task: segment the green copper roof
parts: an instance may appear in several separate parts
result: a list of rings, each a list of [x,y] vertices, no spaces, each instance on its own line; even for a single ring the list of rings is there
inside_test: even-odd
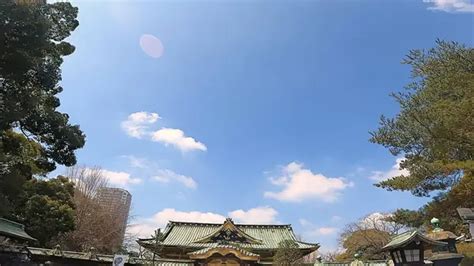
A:
[[[160,261],[158,262],[154,262],[154,265],[167,266],[193,266],[194,264],[194,262],[182,262],[174,261],[176,262],[164,261]]]
[[[419,241],[432,245],[440,246],[447,245],[447,243],[434,240],[422,234],[417,230],[412,230],[414,231],[408,231],[401,234],[397,235],[394,237],[392,239],[388,244],[383,247],[383,250],[389,250],[405,246],[406,245],[413,241]]]
[[[1,218],[0,219],[0,235],[2,235],[10,237],[16,239],[35,241],[36,241],[36,239],[27,234],[24,230],[24,225],[17,223],[7,219]]]
[[[23,254],[46,260],[55,261],[59,261],[76,265],[75,263],[85,263],[83,265],[87,265],[91,264],[96,265],[111,265],[114,259],[114,255],[99,254],[95,254],[92,252],[84,252],[64,251],[59,248],[51,249],[32,247],[10,245],[0,244],[0,252],[5,253],[10,253]],[[135,257],[129,257],[127,263],[129,265],[148,265],[171,266],[193,266],[194,264],[193,260],[165,259],[159,258],[153,261],[151,260],[146,260]],[[65,263],[60,265],[66,265]]]
[[[235,226],[246,234],[258,240],[258,243],[235,243],[235,245],[245,249],[259,250],[264,249],[274,249],[278,248],[279,243],[285,240],[292,240],[296,242],[300,249],[311,249],[315,250],[320,246],[317,244],[305,243],[297,240],[293,231],[290,225],[253,225],[235,224]],[[214,233],[221,228],[221,224],[199,223],[170,222],[165,229],[163,233],[163,237],[158,245],[171,246],[184,246],[194,248],[202,248],[211,247],[216,243],[201,243],[198,241]],[[153,239],[143,239],[138,241],[141,244],[145,244],[145,246],[153,245],[154,241]]]
[[[34,258],[42,258],[39,260],[61,261],[74,264],[70,262],[93,262],[106,263],[111,266],[115,255],[94,254],[89,252],[85,252],[63,251],[60,248],[50,249],[34,247],[18,246],[12,245],[0,244],[0,252],[3,253],[24,254]],[[143,265],[143,260],[136,258],[129,258],[127,264],[134,265],[136,264]],[[63,265],[70,265],[68,264],[60,264]]]

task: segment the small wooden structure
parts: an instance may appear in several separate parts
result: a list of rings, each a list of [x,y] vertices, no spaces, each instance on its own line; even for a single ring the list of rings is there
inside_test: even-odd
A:
[[[66,251],[57,246],[53,249],[13,245],[0,244],[0,265],[4,266],[14,266],[25,265],[32,266],[41,265],[72,266],[111,266],[115,255],[97,254],[93,248],[92,248],[87,252]],[[136,258],[130,258],[124,265],[144,265],[146,261]],[[161,265],[159,262],[155,265]]]
[[[84,265],[92,266],[99,265],[112,265],[114,255],[109,255],[99,254],[92,248],[87,252],[63,251],[58,244],[54,249],[50,249],[34,247],[28,246],[38,241],[25,232],[24,225],[4,218],[0,218],[0,266],[13,266],[26,265],[30,266],[43,265],[71,265],[75,266]],[[131,258],[126,265],[130,265],[143,264],[143,262],[135,258]]]
[[[427,236],[432,239],[446,243],[446,246],[438,247],[432,250],[431,254],[429,254],[429,260],[433,262],[434,265],[439,266],[450,266],[459,265],[463,257],[463,255],[457,253],[456,242],[459,237],[452,232],[443,230],[440,226],[439,220],[436,217],[431,220],[432,225],[434,228]]]
[[[457,237],[451,232],[445,231],[439,227],[439,220],[434,217],[431,221],[435,229],[426,235],[417,230],[409,231],[396,236],[381,250],[385,251],[389,251],[395,266],[417,266],[422,265],[445,266],[458,266],[463,257],[460,253],[458,255],[455,245]]]
[[[474,208],[457,208],[457,211],[464,223],[469,225],[470,241],[471,239],[471,242],[474,237]]]

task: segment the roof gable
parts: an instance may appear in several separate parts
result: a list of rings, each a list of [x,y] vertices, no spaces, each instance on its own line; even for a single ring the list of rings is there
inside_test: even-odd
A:
[[[414,241],[420,241],[429,245],[438,246],[442,246],[447,245],[447,243],[439,241],[437,241],[426,236],[421,233],[417,230],[412,230],[414,231],[408,231],[401,234],[397,235],[394,237],[392,239],[389,243],[382,248],[382,250],[390,250],[398,248],[403,247]]]
[[[255,238],[247,234],[235,226],[231,218],[227,218],[225,222],[214,232],[194,242],[197,243],[213,243],[220,242],[218,243],[224,242],[247,243],[251,243],[256,244],[261,243],[261,240]]]

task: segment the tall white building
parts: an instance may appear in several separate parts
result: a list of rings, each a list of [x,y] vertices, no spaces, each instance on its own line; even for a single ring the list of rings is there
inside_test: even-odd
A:
[[[115,218],[119,227],[120,236],[117,240],[117,243],[113,246],[121,246],[123,242],[125,234],[126,227],[130,209],[132,196],[127,190],[119,188],[110,188],[101,188],[98,193],[100,204],[103,208],[113,214],[114,220]]]

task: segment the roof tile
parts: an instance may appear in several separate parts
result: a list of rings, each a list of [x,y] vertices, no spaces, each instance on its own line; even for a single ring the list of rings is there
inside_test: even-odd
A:
[[[25,240],[36,241],[36,239],[27,234],[24,230],[24,225],[15,222],[4,218],[0,218],[0,235],[5,235],[14,238]]]
[[[245,233],[252,237],[261,241],[260,243],[238,243],[238,246],[247,249],[273,249],[278,248],[280,242],[287,240],[293,240],[298,244],[300,249],[313,249],[320,246],[317,244],[305,243],[297,240],[290,225],[256,225],[236,224],[235,226]],[[222,224],[196,223],[170,222],[163,232],[164,236],[161,242],[162,245],[171,246],[185,246],[199,248],[213,247],[211,246],[215,243],[196,243],[201,239],[213,233],[220,228]],[[142,240],[142,242],[148,242],[152,244],[154,240]]]

